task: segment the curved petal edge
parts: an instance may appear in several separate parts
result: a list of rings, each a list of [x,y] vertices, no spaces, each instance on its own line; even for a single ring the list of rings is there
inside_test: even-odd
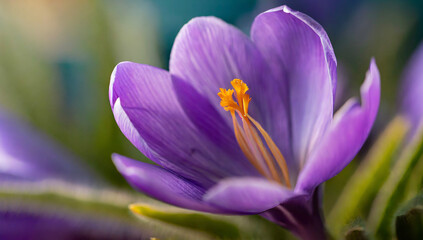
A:
[[[227,211],[222,210],[202,201],[201,199],[206,189],[204,189],[192,182],[176,175],[158,166],[134,160],[117,154],[113,154],[112,159],[117,169],[134,188],[158,200],[180,207],[195,210],[216,213],[227,213]]]
[[[237,178],[228,178],[223,180],[207,191],[203,198],[207,202],[224,209],[241,212],[248,214],[257,214],[277,206],[282,202],[295,196],[294,192],[274,182],[271,182],[263,178],[249,177],[241,177]]]
[[[361,95],[361,104],[355,99],[351,99],[345,103],[343,107],[337,112],[331,125],[319,145],[317,145],[300,174],[296,187],[296,190],[311,191],[320,184],[333,177],[346,167],[358,152],[367,138],[374,122],[378,111],[380,100],[380,75],[375,60],[372,59],[369,70],[366,75],[366,78],[360,89]]]

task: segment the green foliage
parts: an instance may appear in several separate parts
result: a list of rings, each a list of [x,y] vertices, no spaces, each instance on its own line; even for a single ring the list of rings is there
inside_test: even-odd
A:
[[[204,232],[216,238],[221,239],[237,239],[241,236],[237,226],[229,222],[214,218],[209,215],[192,212],[193,213],[181,212],[166,212],[156,208],[143,204],[132,204],[129,208],[134,214],[143,216],[148,218],[157,220],[179,226],[187,228],[191,230]]]
[[[408,126],[403,118],[397,117],[390,123],[378,139],[369,153],[354,174],[347,183],[339,199],[330,213],[327,221],[329,229],[334,236],[339,236],[344,226],[356,218],[363,214],[362,209],[366,208],[371,202],[380,187],[389,174],[392,161],[396,152],[400,146],[403,139],[408,129]]]
[[[257,216],[228,216],[209,214],[186,210],[170,206],[153,205],[141,203],[129,205],[130,209],[142,222],[150,224],[156,224],[184,238],[181,239],[276,239],[286,239],[290,237],[282,228]]]
[[[152,237],[160,239],[181,239],[185,240],[214,239],[263,239],[279,239],[286,234],[280,227],[256,217],[238,217],[224,216],[200,213],[175,208],[138,194],[134,195],[125,191],[107,188],[102,188],[78,185],[54,181],[40,183],[9,183],[4,185],[0,184],[0,215],[4,212],[17,213],[28,213],[32,215],[43,217],[54,217],[68,219],[77,219],[82,223],[88,219],[93,219],[98,226],[107,226],[130,231],[131,236],[143,236],[138,239],[148,239]],[[141,221],[130,214],[127,206],[132,202],[140,202],[144,204],[132,205],[131,209],[139,217],[143,217],[146,221]]]
[[[404,202],[406,194],[406,188],[409,182],[411,175],[423,153],[423,136],[422,131],[419,131],[409,143],[405,147],[393,168],[387,180],[382,187],[372,206],[368,221],[368,228],[375,232],[377,239],[388,239],[392,234],[393,218],[395,213],[402,202]]]
[[[408,181],[405,191],[406,191],[405,198],[406,199],[412,199],[417,195],[418,195],[421,190],[423,186],[423,156],[421,156],[417,164],[414,168],[411,173],[410,179]]]
[[[76,221],[81,224],[85,222],[94,221],[92,232],[94,235],[97,230],[107,233],[107,229],[98,229],[98,226],[107,226],[111,228],[110,233],[115,229],[121,229],[129,234],[128,236],[138,237],[145,236],[150,237],[153,233],[153,229],[141,224],[131,217],[126,208],[128,202],[135,201],[140,201],[142,198],[134,196],[124,191],[117,191],[113,189],[84,186],[55,181],[36,183],[9,183],[0,185],[0,214],[7,213],[6,218],[13,215],[28,214],[38,217],[55,218]],[[36,226],[43,228],[42,223],[38,222]],[[44,226],[44,228],[51,228],[51,226]]]

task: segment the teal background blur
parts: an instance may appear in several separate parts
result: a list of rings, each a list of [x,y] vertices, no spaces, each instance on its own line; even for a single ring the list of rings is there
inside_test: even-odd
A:
[[[410,55],[423,38],[423,1],[399,1],[295,0],[278,1],[274,0],[214,0],[153,0],[93,1],[73,0],[0,0],[0,107],[20,117],[43,134],[47,135],[68,148],[87,163],[107,180],[116,185],[129,187],[113,166],[110,155],[115,152],[148,162],[121,133],[114,120],[108,101],[108,89],[110,74],[118,62],[127,60],[167,68],[169,55],[175,36],[184,23],[197,16],[212,15],[219,17],[248,33],[252,21],[257,14],[270,8],[284,4],[310,15],[323,25],[332,41],[338,61],[339,80],[338,99],[343,100],[357,94],[371,57],[375,56],[382,74],[382,105],[374,132],[378,132],[395,112],[401,72]],[[329,189],[339,186],[354,166],[354,162],[334,183],[329,182]],[[326,198],[331,204],[331,195]]]

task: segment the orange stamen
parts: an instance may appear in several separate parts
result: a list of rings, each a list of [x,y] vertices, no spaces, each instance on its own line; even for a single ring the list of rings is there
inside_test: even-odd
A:
[[[221,99],[220,105],[227,111],[230,111],[233,121],[235,137],[240,147],[244,154],[250,162],[259,172],[261,174],[267,178],[273,180],[282,184],[282,181],[278,174],[279,170],[283,177],[286,187],[291,188],[291,184],[289,179],[288,168],[285,160],[281,152],[269,135],[258,122],[248,115],[248,109],[251,98],[246,92],[250,89],[248,87],[241,79],[235,79],[230,82],[234,89],[227,89],[220,88],[218,95]],[[241,127],[236,119],[235,112],[237,112],[243,123],[243,127]],[[262,142],[262,137],[265,141],[266,145]],[[261,133],[261,138],[258,133],[257,130]],[[235,101],[233,95],[235,93]]]
[[[276,145],[268,134],[262,127],[259,123],[250,116],[248,114],[248,117],[260,132],[264,138],[268,146],[278,164],[278,165],[281,170],[284,177],[285,182],[289,188],[291,187],[289,178],[288,169],[286,162],[282,154]]]
[[[264,170],[260,164],[256,161],[251,152],[251,151],[247,145],[246,139],[245,138],[236,119],[235,115],[232,111],[231,113],[233,121],[235,135],[240,147],[244,154],[247,158],[252,164],[262,175],[266,176],[266,174]]]

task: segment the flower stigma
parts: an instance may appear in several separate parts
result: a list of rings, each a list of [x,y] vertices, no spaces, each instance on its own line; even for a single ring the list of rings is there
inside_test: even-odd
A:
[[[220,105],[227,111],[231,113],[234,127],[234,131],[236,139],[240,147],[244,154],[253,166],[264,176],[268,179],[274,181],[291,188],[291,184],[289,178],[288,170],[286,162],[281,152],[269,135],[258,122],[251,117],[248,113],[248,107],[251,100],[250,96],[246,93],[249,89],[246,83],[239,79],[235,79],[231,81],[232,89],[227,89],[220,88],[218,95],[221,99]],[[237,113],[242,123],[242,127],[237,119],[235,113]],[[235,92],[235,101],[233,96]]]

